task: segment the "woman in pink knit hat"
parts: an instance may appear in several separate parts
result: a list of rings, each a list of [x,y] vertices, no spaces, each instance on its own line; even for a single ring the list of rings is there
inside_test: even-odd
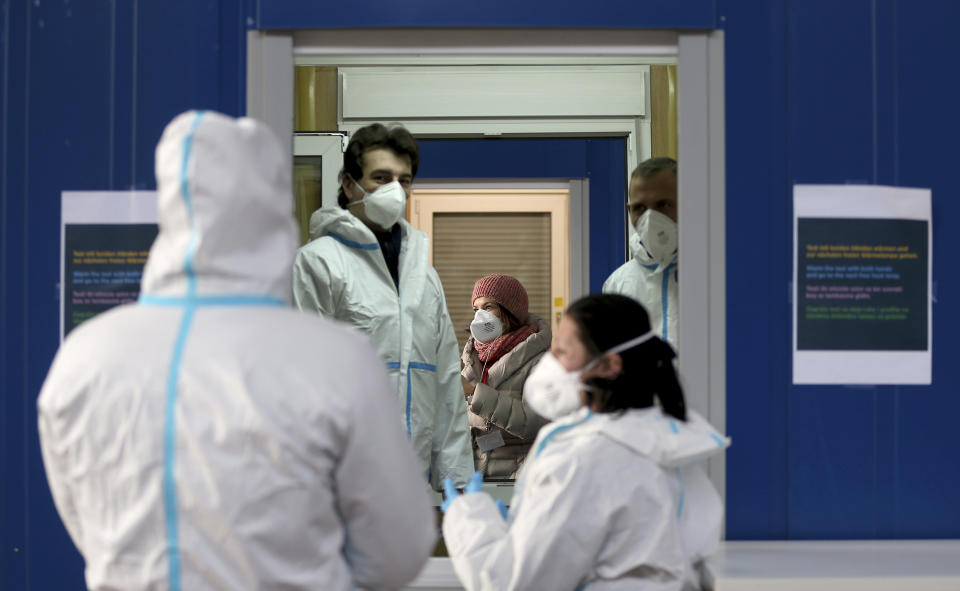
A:
[[[528,313],[528,298],[525,288],[517,279],[506,275],[492,274],[479,279],[474,286],[471,299],[475,315],[470,327],[471,335],[464,348],[462,355],[464,385],[467,397],[476,466],[486,479],[514,479],[516,474],[539,430],[547,421],[529,408],[522,398],[523,385],[529,373],[551,346],[550,326],[544,319]]]

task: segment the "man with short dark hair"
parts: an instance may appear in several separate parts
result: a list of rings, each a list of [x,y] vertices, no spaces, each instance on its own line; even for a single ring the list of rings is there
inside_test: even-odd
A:
[[[659,157],[645,160],[632,173],[627,207],[632,228],[629,245],[632,258],[612,273],[603,286],[602,293],[616,293],[634,298],[647,309],[653,330],[676,349],[678,345],[677,326],[678,322],[677,221],[677,162],[670,158]]]
[[[428,263],[428,240],[425,234],[415,229],[403,218],[410,187],[418,169],[419,154],[416,142],[407,129],[374,124],[357,130],[345,151],[338,201],[339,207],[315,211],[310,222],[311,241],[299,250],[294,266],[293,297],[299,308],[349,323],[370,337],[391,374],[402,409],[404,426],[433,487],[439,491],[444,478],[449,477],[462,488],[474,471],[465,400],[460,380],[459,350],[438,275]]]

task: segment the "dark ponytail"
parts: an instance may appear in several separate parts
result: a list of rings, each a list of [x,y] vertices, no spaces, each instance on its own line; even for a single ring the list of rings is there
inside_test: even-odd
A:
[[[622,361],[622,372],[614,379],[592,378],[587,379],[587,403],[603,412],[623,411],[633,408],[647,408],[653,406],[657,398],[664,412],[684,422],[687,416],[684,396],[673,366],[674,352],[670,345],[655,336],[645,342],[619,353]],[[580,339],[593,357],[650,331],[649,317],[643,307],[633,299],[619,295],[610,294],[588,296],[575,301],[565,313],[578,327]]]

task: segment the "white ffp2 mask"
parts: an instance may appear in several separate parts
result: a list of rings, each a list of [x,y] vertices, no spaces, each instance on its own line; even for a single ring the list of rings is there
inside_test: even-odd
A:
[[[500,319],[489,311],[481,309],[476,311],[475,316],[470,326],[470,330],[471,334],[475,340],[481,343],[489,343],[501,336],[503,332],[503,325]]]
[[[367,192],[358,182],[353,182],[365,196],[359,201],[350,202],[350,206],[360,203],[364,203],[364,214],[370,221],[384,229],[388,229],[398,222],[404,213],[406,204],[406,194],[399,182],[395,181],[382,185],[372,192]]]
[[[677,223],[665,214],[652,210],[647,210],[639,218],[635,227],[636,232],[630,239],[630,249],[632,254],[643,265],[657,265],[659,270],[677,261],[678,245]]]
[[[532,410],[546,419],[555,420],[568,414],[579,408],[582,402],[579,393],[583,386],[579,378],[586,368],[574,371],[567,371],[553,354],[548,351],[540,360],[530,373],[523,386],[523,399]]]

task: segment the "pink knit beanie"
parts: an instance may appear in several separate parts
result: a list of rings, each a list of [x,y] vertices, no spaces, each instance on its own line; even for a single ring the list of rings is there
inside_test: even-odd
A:
[[[528,312],[528,296],[526,290],[518,280],[510,276],[499,274],[492,274],[482,278],[476,282],[472,292],[471,304],[479,297],[489,297],[506,309],[522,324],[526,323]]]

